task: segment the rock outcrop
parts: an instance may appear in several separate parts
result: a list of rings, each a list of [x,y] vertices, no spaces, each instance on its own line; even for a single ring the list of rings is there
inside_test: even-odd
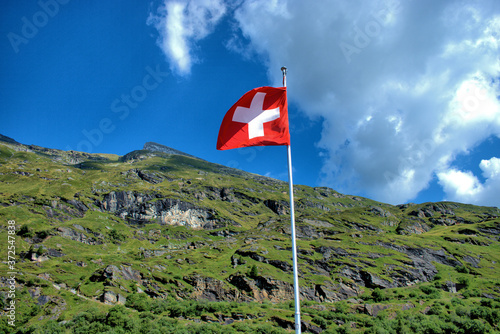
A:
[[[215,212],[210,209],[206,209],[181,200],[163,197],[157,194],[145,194],[129,191],[113,192],[104,195],[103,200],[97,200],[95,204],[103,211],[108,211],[133,224],[145,224],[155,222],[166,225],[183,226],[195,229],[212,229],[224,226],[215,216]]]
[[[58,227],[57,230],[62,237],[66,238],[89,245],[99,245],[103,243],[102,239],[102,235],[98,234],[94,235],[94,237],[90,237],[85,233],[94,233],[89,230],[81,228],[82,232],[79,232],[71,228],[65,227]]]

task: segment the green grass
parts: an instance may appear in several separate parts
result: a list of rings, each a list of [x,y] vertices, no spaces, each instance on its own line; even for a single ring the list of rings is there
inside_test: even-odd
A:
[[[284,299],[281,303],[231,302],[236,298],[252,300],[253,294],[237,290],[227,280],[233,275],[241,275],[250,280],[252,267],[256,268],[257,276],[292,284],[292,273],[278,268],[271,261],[291,262],[290,215],[277,215],[264,204],[265,199],[288,203],[288,183],[236,170],[188,157],[142,151],[134,152],[135,159],[126,161],[115,155],[79,155],[85,162],[70,166],[71,153],[61,151],[27,152],[15,151],[12,145],[0,144],[0,240],[8,240],[7,221],[14,219],[19,231],[23,226],[25,235],[16,235],[16,269],[21,273],[19,299],[24,304],[19,310],[23,329],[61,326],[48,320],[58,306],[61,310],[56,321],[71,321],[61,330],[68,332],[97,323],[107,327],[111,311],[125,314],[135,328],[141,328],[147,315],[154,318],[150,323],[202,332],[210,330],[233,332],[287,333],[276,324],[282,320],[293,321],[293,303]],[[341,194],[331,189],[296,185],[295,190],[297,231],[313,231],[314,236],[297,239],[301,287],[314,290],[316,286],[338,286],[341,278],[344,285],[361,291],[354,301],[332,303],[304,300],[303,319],[324,329],[326,333],[347,332],[372,333],[374,328],[386,329],[387,333],[398,332],[405,326],[414,331],[410,319],[416,319],[427,326],[427,321],[467,328],[474,325],[499,330],[489,320],[500,303],[500,245],[498,237],[485,232],[487,228],[498,228],[500,209],[448,202],[415,204],[397,207],[367,199]],[[226,226],[213,231],[166,225],[153,221],[143,225],[135,225],[113,213],[100,211],[96,203],[111,191],[129,191],[180,200],[211,211]],[[386,299],[374,301],[373,290],[342,274],[342,270],[365,271],[389,282],[394,282],[398,271],[411,271],[415,267],[410,257],[384,244],[408,248],[441,250],[462,264],[458,268],[431,262],[438,272],[434,281],[417,283],[410,286],[380,290]],[[162,312],[149,315],[132,307],[121,309],[102,304],[100,300],[105,290],[135,299],[139,288],[159,298],[146,298]],[[190,300],[195,289],[187,282],[194,275],[218,280],[227,294],[227,300],[216,303]],[[431,228],[423,234],[399,235],[403,224],[411,225],[416,212],[436,207],[442,211],[420,220]],[[96,277],[109,265],[131,269],[140,273],[143,284],[118,276],[116,280],[95,281]],[[69,228],[102,244],[89,245],[63,237],[57,228]],[[29,256],[41,245],[46,249],[58,250],[66,255],[33,262]],[[441,290],[446,281],[467,282],[468,286],[454,294]],[[30,295],[37,287],[54,301],[40,307]],[[376,317],[368,316],[364,310],[365,303],[389,305]],[[136,169],[165,178],[162,182],[154,184],[138,178]],[[484,317],[464,314],[464,309],[473,309],[482,303],[488,304]],[[218,325],[219,317],[241,314],[243,318],[229,325]],[[69,200],[79,200],[89,208],[81,218]],[[449,226],[437,225],[431,220],[440,218],[458,221],[468,222]],[[319,251],[322,246],[332,249],[331,258],[325,259]],[[223,188],[229,189],[232,201],[224,201],[220,196]],[[252,252],[264,258],[260,263],[243,252]],[[172,316],[172,312],[186,312],[183,320]],[[245,263],[234,266],[231,259],[234,255]],[[74,295],[68,289],[76,289],[89,300]],[[0,253],[7,254],[7,242],[0,244]],[[410,303],[415,307],[401,312],[401,305]],[[90,320],[77,326],[73,321],[83,318]],[[230,233],[231,237],[217,236],[215,232]],[[479,259],[478,269],[468,261]],[[484,303],[484,295],[496,298]],[[34,236],[44,236],[44,240],[33,241]],[[329,270],[315,268],[319,262]],[[13,172],[27,172],[32,176],[24,176]],[[68,287],[57,290],[52,284]],[[213,319],[214,325],[202,319]]]

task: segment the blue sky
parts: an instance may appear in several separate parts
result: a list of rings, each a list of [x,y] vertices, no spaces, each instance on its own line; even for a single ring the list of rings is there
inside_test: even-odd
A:
[[[257,86],[281,86],[281,66],[288,66],[287,83],[295,184],[327,186],[346,194],[363,196],[392,204],[448,200],[500,207],[500,60],[500,3],[496,0],[474,1],[331,1],[316,2],[297,0],[102,1],[52,0],[28,1],[4,0],[0,13],[0,107],[1,113],[0,132],[22,143],[66,150],[123,154],[142,147],[147,140],[157,142],[213,162],[285,180],[287,176],[285,147],[262,147],[217,151],[215,147],[219,125],[226,111],[247,91]]]

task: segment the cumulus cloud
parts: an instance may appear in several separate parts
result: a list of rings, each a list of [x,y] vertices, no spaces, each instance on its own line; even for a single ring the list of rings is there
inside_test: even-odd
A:
[[[349,193],[361,193],[383,201],[399,203],[413,199],[422,190],[426,188],[436,173],[447,170],[456,155],[467,151],[491,135],[500,133],[500,113],[498,77],[500,73],[499,53],[500,5],[497,1],[470,2],[414,1],[349,1],[307,2],[297,0],[245,1],[235,14],[243,35],[251,47],[267,59],[270,78],[279,85],[280,75],[278,69],[285,63],[289,69],[289,99],[299,105],[304,112],[312,117],[320,116],[324,119],[321,141],[317,144],[329,153],[324,163],[322,181],[338,190]]]
[[[193,53],[193,48],[196,42],[204,38],[211,33],[216,25],[226,12],[226,4],[221,0],[172,1],[166,0],[156,14],[151,14],[148,20],[148,24],[153,24],[159,32],[160,36],[158,40],[158,44],[168,59],[173,70],[179,74],[184,75],[189,74],[192,64],[198,60]]]
[[[500,192],[500,158],[494,157],[488,160],[482,160],[479,166],[485,179],[484,183],[481,183],[478,178],[469,171],[462,171],[455,169],[448,170],[438,173],[439,183],[442,185],[448,199],[455,201],[476,204],[495,206],[499,206],[498,199],[498,195]]]
[[[238,28],[227,47],[247,55],[249,51],[261,56],[273,84],[281,85],[280,66],[287,65],[289,101],[311,118],[322,118],[323,126],[318,147],[324,150],[324,161],[320,182],[344,193],[359,194],[390,203],[402,203],[413,199],[437,176],[451,198],[463,193],[473,197],[488,190],[487,184],[480,184],[471,173],[450,169],[456,155],[468,152],[491,135],[500,135],[500,77],[500,2],[496,0],[472,1],[442,1],[426,0],[412,1],[386,0],[370,1],[241,0],[235,8],[218,1],[199,1],[203,6],[194,8],[193,2],[166,1],[166,19],[161,20],[163,49],[181,72],[187,72],[192,63],[191,44],[208,34],[227,10]],[[464,190],[454,180],[468,181]],[[183,9],[169,9],[175,5]]]

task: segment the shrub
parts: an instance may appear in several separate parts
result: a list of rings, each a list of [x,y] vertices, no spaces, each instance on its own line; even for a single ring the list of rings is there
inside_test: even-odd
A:
[[[37,255],[40,256],[44,253],[44,250],[42,245],[40,245],[36,252]]]
[[[162,299],[155,299],[151,305],[150,311],[154,314],[160,314],[164,312],[168,311],[168,303],[166,300]]]
[[[8,318],[4,316],[3,316],[1,317],[0,318],[0,333],[11,334],[9,333],[14,333],[15,329],[16,328],[8,324]]]
[[[254,279],[258,277],[259,272],[258,271],[258,267],[257,269],[256,265],[253,265],[250,270],[248,274],[248,277],[253,278],[254,278]]]
[[[465,298],[479,297],[480,295],[480,291],[477,289],[466,289],[462,294],[464,297]]]
[[[426,294],[427,295],[427,299],[439,299],[441,296],[441,290],[440,290],[433,286],[427,285],[425,285],[420,287],[420,290]]]
[[[51,333],[55,334],[64,333],[64,332],[60,325],[54,320],[49,320],[48,322],[42,325],[38,325],[36,324],[31,326],[28,330],[29,333]]]
[[[345,314],[349,312],[350,308],[350,307],[345,300],[341,300],[343,301],[340,301],[335,304],[335,308],[338,313],[340,313]]]
[[[149,311],[151,307],[151,300],[146,294],[142,293],[135,293],[137,294],[132,294],[127,297],[126,304],[127,307],[133,308],[140,312],[147,311]]]
[[[27,225],[23,225],[17,233],[17,235],[21,236],[22,237],[26,237],[30,238],[34,236],[34,232],[30,230],[28,226]]]
[[[439,315],[443,313],[443,308],[440,304],[434,303],[429,310],[427,314],[432,315]]]
[[[47,238],[50,234],[50,232],[45,230],[43,231],[41,231],[37,233],[37,235],[40,239],[44,239]]]
[[[436,274],[433,278],[434,281],[437,281],[442,279],[442,278],[441,274],[437,273],[439,274]]]
[[[462,265],[460,266],[456,266],[455,269],[457,272],[462,273],[469,274],[470,271],[469,270],[466,266]]]
[[[465,304],[461,299],[454,297],[451,300],[451,304],[456,307],[456,306],[461,305],[465,305]]]
[[[490,311],[485,319],[486,320],[493,326],[497,325],[495,324],[500,324],[500,311],[498,310],[490,310]]]
[[[462,324],[462,328],[466,334],[482,334],[490,332],[491,327],[488,325],[477,319],[468,319]]]
[[[317,325],[323,329],[326,329],[328,326],[328,321],[324,319],[324,318],[320,316],[316,316],[315,318],[314,316],[313,322],[317,324]]]
[[[388,298],[385,293],[385,291],[384,291],[379,288],[375,288],[372,293],[372,297],[375,302],[379,302],[387,300]]]
[[[456,307],[455,311],[458,316],[463,317],[469,317],[470,311],[468,307],[460,305],[461,306]]]
[[[458,283],[462,285],[464,285],[465,288],[468,288],[470,285],[470,280],[466,277],[459,277],[458,279]]]
[[[353,332],[350,326],[350,324],[345,324],[347,325],[344,325],[338,328],[337,333],[342,334],[349,334]]]
[[[114,241],[118,241],[123,242],[126,240],[126,236],[123,234],[114,229],[112,229],[109,233],[109,237]]]
[[[490,299],[483,299],[480,301],[481,305],[482,306],[490,308],[493,308],[493,301]]]
[[[127,331],[131,331],[135,327],[134,320],[130,315],[127,310],[123,305],[118,305],[111,308],[108,313],[106,317],[106,324],[112,327],[116,327],[125,329]]]

